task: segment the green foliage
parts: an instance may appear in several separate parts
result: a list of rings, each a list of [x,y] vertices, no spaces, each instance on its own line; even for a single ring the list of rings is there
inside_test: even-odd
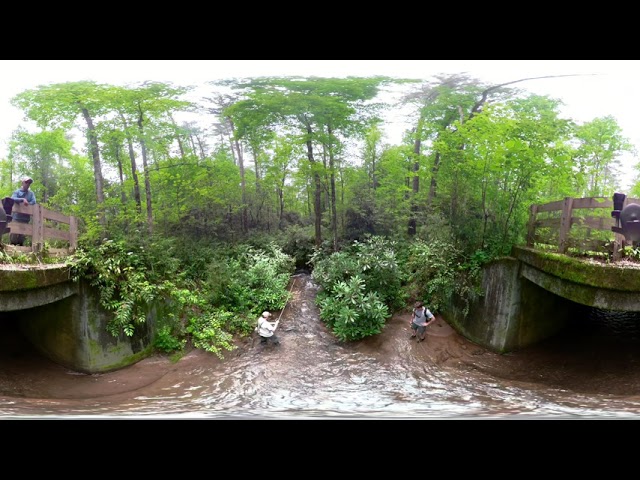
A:
[[[403,248],[408,253],[399,257],[394,251],[399,248],[396,241],[371,236],[366,242],[354,242],[350,247],[326,257],[316,254],[313,259],[314,266],[313,277],[322,289],[318,294],[318,303],[321,309],[321,316],[333,329],[336,318],[350,319],[351,311],[343,310],[343,303],[332,303],[334,298],[347,296],[344,290],[348,287],[354,289],[353,278],[357,277],[364,294],[375,293],[378,299],[394,312],[406,305],[407,299],[424,299],[431,310],[438,311],[445,307],[455,294],[468,302],[479,294],[479,282],[482,265],[492,258],[486,251],[477,251],[467,256],[451,242],[438,239],[430,242],[419,239]],[[341,325],[349,325],[346,320]]]
[[[283,253],[277,245],[272,243],[261,249],[246,245],[240,245],[228,251],[226,255],[211,263],[208,267],[207,279],[205,284],[210,293],[212,302],[234,312],[250,312],[256,315],[265,310],[280,310],[285,306],[289,298],[287,287],[295,267],[293,258]]]
[[[409,246],[410,252],[406,267],[409,274],[407,289],[408,294],[411,298],[423,300],[433,312],[438,311],[448,305],[455,293],[467,299],[477,293],[478,282],[481,265],[492,258],[483,251],[478,251],[466,259],[461,251],[452,244],[438,240],[428,243],[422,240],[418,240]]]
[[[159,239],[157,243],[150,242],[146,245],[140,240],[130,242],[137,245],[127,245],[122,241],[106,240],[96,247],[79,249],[70,263],[73,280],[83,278],[100,291],[100,299],[102,306],[114,315],[107,328],[112,335],[117,336],[122,332],[129,336],[133,335],[136,325],[146,321],[145,313],[153,302],[161,301],[160,310],[164,313],[159,317],[155,347],[165,352],[183,349],[187,340],[185,335],[191,335],[193,345],[220,356],[222,351],[235,349],[231,342],[233,332],[246,333],[250,331],[250,320],[238,319],[235,313],[215,308],[207,300],[206,290],[198,289],[195,283],[176,273],[179,263],[172,255],[171,241]],[[182,283],[182,287],[176,286],[176,280]]]
[[[331,295],[338,282],[348,281],[357,274],[365,283],[366,292],[376,292],[380,299],[393,310],[400,308],[405,302],[406,298],[403,292],[402,287],[404,276],[402,269],[398,263],[396,254],[397,242],[383,237],[366,235],[363,242],[355,241],[343,250],[332,254],[327,257],[321,252],[316,252],[312,257],[314,281],[323,288],[325,294]]]
[[[398,262],[396,251],[398,247],[397,241],[378,236],[367,237],[364,242],[354,241],[350,248],[357,260],[360,274],[365,281],[367,292],[376,292],[382,301],[392,310],[397,310],[405,304],[406,298],[401,288],[404,282],[404,273]]]
[[[320,251],[316,251],[312,256],[311,261],[313,265],[313,279],[322,289],[327,295],[331,295],[336,284],[346,281],[360,273],[360,267],[356,257],[348,252],[342,251],[336,252],[327,257]]]
[[[94,249],[78,248],[77,252],[69,261],[72,279],[76,281],[82,277],[99,290],[101,303],[103,307],[114,314],[114,319],[107,325],[108,331],[114,336],[118,336],[122,332],[128,336],[132,336],[135,330],[135,325],[146,321],[145,308],[163,293],[162,287],[154,283],[153,267],[139,248],[131,248],[123,243],[110,240],[106,240]]]
[[[203,239],[194,239],[189,237],[184,239],[172,238],[165,239],[166,243],[162,243],[168,250],[171,255],[165,255],[170,262],[178,268],[185,280],[196,282],[206,281],[207,277],[207,270],[212,262],[223,261],[229,250],[229,246],[216,243]]]
[[[636,261],[640,261],[640,248],[638,247],[626,246],[625,247],[621,249],[621,251],[622,257],[631,260]]]
[[[158,329],[154,342],[154,347],[159,350],[168,353],[183,349],[187,340],[176,337],[169,325],[165,325]]]
[[[346,281],[339,281],[333,288],[332,296],[324,295],[320,296],[319,304],[321,318],[332,330],[336,337],[342,341],[354,341],[373,335],[379,334],[384,326],[385,320],[389,315],[388,307],[382,302],[376,292],[367,292],[362,278],[357,275]]]
[[[618,182],[612,172],[620,166],[620,159],[624,153],[633,153],[634,149],[627,138],[622,135],[622,130],[613,117],[608,116],[597,118],[576,128],[576,136],[578,143],[573,160],[579,173],[576,175],[578,191],[577,197],[588,196],[608,196],[619,187]]]
[[[202,315],[194,316],[189,319],[187,330],[192,336],[193,345],[197,348],[203,349],[221,358],[223,357],[222,350],[232,351],[235,347],[232,343],[232,335],[224,329],[225,325],[235,316],[235,313],[222,310],[208,311]]]
[[[0,244],[0,264],[28,265],[51,264],[66,263],[69,257],[67,256],[60,256],[50,255],[46,242],[42,252],[22,252],[18,251],[14,252],[10,252],[4,249],[4,244]]]
[[[232,312],[235,314],[226,317],[225,329],[230,333],[242,336],[247,336],[252,333],[256,324],[256,320],[258,315],[249,313],[248,316],[243,314]]]
[[[367,236],[364,242],[354,241],[351,245],[343,250],[328,256],[317,250],[312,257],[314,267],[312,276],[321,288],[317,297],[321,317],[332,330],[337,337],[345,341],[358,339],[379,333],[391,310],[399,309],[407,300],[402,286],[403,282],[402,269],[397,260],[395,250],[397,246],[395,241],[377,236],[373,237]]]
[[[455,233],[450,224],[449,219],[441,213],[437,212],[432,212],[419,217],[416,238],[426,241],[438,241],[446,243],[451,243],[455,242]]]
[[[468,258],[461,258],[457,269],[455,273],[455,279],[454,292],[464,304],[462,312],[464,316],[467,316],[472,302],[484,294],[481,289],[482,271],[482,267],[494,258],[486,252],[480,250],[475,252]]]

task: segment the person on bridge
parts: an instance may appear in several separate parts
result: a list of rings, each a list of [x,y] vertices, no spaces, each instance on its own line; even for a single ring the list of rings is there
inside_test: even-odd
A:
[[[14,201],[14,204],[35,205],[36,201],[35,193],[30,189],[33,179],[28,176],[22,178],[21,187],[14,191],[11,197]],[[10,243],[14,245],[24,246],[25,236],[26,235],[10,233]],[[15,212],[12,215],[13,221],[24,223],[29,223],[31,216],[27,214],[23,214]]]
[[[426,330],[427,326],[436,320],[435,316],[424,305],[422,301],[417,301],[412,312],[410,326],[412,330],[411,338],[417,337],[417,342],[422,342],[425,338]]]
[[[279,339],[274,333],[278,326],[279,320],[275,322],[269,322],[268,319],[273,315],[269,312],[265,310],[259,318],[257,327],[260,338],[260,344],[265,345],[270,341],[275,345],[279,345]]]

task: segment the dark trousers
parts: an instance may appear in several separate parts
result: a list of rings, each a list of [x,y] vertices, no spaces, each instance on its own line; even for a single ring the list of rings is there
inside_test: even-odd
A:
[[[23,234],[18,234],[10,233],[10,244],[14,245],[23,246],[24,244],[25,239],[25,235]],[[13,222],[25,223],[29,223],[28,221],[20,220],[13,218]]]
[[[270,337],[266,337],[260,336],[260,344],[265,345],[270,342],[275,345],[279,345],[280,344],[279,340],[275,334]]]

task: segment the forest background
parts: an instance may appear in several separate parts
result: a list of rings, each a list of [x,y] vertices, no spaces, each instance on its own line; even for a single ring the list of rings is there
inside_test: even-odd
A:
[[[526,79],[515,79],[503,85],[488,84],[464,74],[438,75],[431,81],[385,77],[261,77],[210,81],[208,93],[194,100],[190,88],[152,81],[122,86],[86,81],[44,85],[18,93],[11,101],[38,129],[18,128],[11,136],[7,157],[0,159],[0,188],[9,195],[21,175],[31,175],[39,204],[80,219],[81,246],[70,261],[77,276],[85,277],[101,289],[104,305],[115,313],[111,333],[130,335],[144,318],[144,306],[160,297],[174,304],[174,315],[159,326],[158,349],[182,352],[187,342],[216,354],[233,348],[233,335],[248,335],[259,311],[284,308],[290,275],[297,268],[310,268],[323,289],[318,298],[322,317],[341,340],[354,340],[380,332],[390,314],[412,300],[424,298],[436,312],[455,296],[478,296],[478,272],[483,263],[509,253],[513,245],[523,243],[530,205],[572,197],[610,197],[621,188],[620,159],[636,150],[611,115],[580,123],[561,115],[561,101],[519,89]],[[401,103],[411,125],[398,145],[384,142],[383,130],[390,99]],[[195,123],[175,121],[180,111],[210,115],[212,128],[205,130]],[[640,184],[634,179],[628,195],[640,197]],[[2,262],[18,261],[3,253]]]

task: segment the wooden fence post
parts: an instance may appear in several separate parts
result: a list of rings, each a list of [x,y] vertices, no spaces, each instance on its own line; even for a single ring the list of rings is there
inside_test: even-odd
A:
[[[75,216],[71,216],[69,220],[70,242],[70,248],[71,252],[75,252],[77,248],[78,232],[77,220]]]
[[[612,256],[613,261],[619,261],[622,257],[622,250],[626,245],[626,239],[624,235],[616,232],[614,235],[613,253]],[[627,206],[629,202],[629,198],[625,197],[622,207],[623,208]]]
[[[537,212],[538,206],[534,204],[530,206],[530,213],[528,225],[527,238],[527,247],[533,248],[535,243],[535,231],[536,227],[535,224],[537,216]]]
[[[32,206],[33,215],[32,216],[32,226],[33,230],[32,239],[32,252],[39,252],[43,250],[44,244],[44,221],[42,213],[42,206],[38,204]]]
[[[573,202],[573,198],[569,197],[565,197],[563,204],[562,215],[560,224],[559,241],[559,246],[558,251],[563,254],[566,253],[568,246],[568,239],[569,233],[571,226],[572,206]]]

